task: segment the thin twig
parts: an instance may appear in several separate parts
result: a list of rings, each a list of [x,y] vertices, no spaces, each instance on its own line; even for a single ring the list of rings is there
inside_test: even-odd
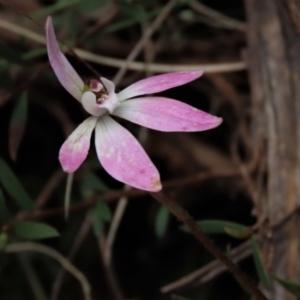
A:
[[[7,245],[4,249],[5,253],[10,253],[25,252],[30,251],[42,253],[53,258],[58,262],[79,281],[82,287],[83,292],[85,300],[92,300],[91,295],[91,288],[89,283],[87,279],[84,274],[80,271],[63,256],[55,250],[47,246],[36,243],[30,242],[22,242],[20,243],[14,243]]]
[[[164,64],[154,63],[148,64],[141,62],[132,62],[126,67],[130,70],[144,72],[147,67],[149,71],[156,73],[162,73],[184,71],[196,71],[204,67],[206,74],[211,73],[217,73],[228,72],[241,71],[246,69],[246,63],[243,61],[238,61],[236,62],[229,62],[210,64],[205,63],[199,64],[178,65],[174,64]],[[127,65],[126,61],[124,60],[95,54],[81,49],[75,48],[74,53],[79,57],[84,60],[99,64],[117,68],[122,68]],[[31,40],[44,45],[46,44],[46,40],[44,36],[36,33],[23,27],[19,26],[7,21],[0,19],[0,28],[6,29],[8,31],[16,33]]]
[[[170,0],[164,7],[159,14],[152,23],[146,30],[141,39],[137,42],[135,46],[129,54],[124,65],[121,67],[115,76],[113,80],[117,86],[125,74],[127,69],[129,65],[137,56],[143,48],[145,44],[147,41],[156,30],[159,27],[178,1],[179,0]]]
[[[186,177],[178,179],[170,180],[163,183],[165,189],[176,189],[191,185],[208,180],[222,178],[238,178],[241,176],[239,172],[228,172],[224,173],[210,172],[201,172],[201,173]],[[114,202],[124,196],[132,198],[136,198],[147,195],[147,192],[142,190],[132,189],[128,191],[118,190],[110,191],[106,193],[101,195],[101,200],[108,202]],[[64,214],[64,207],[58,207],[56,208],[51,208],[44,211],[38,211],[33,213],[29,215],[24,216],[24,219],[29,220],[34,220],[45,219],[60,216]],[[96,202],[98,195],[93,195],[89,200],[71,205],[69,209],[70,213],[87,209],[94,206]]]
[[[160,290],[163,293],[169,293],[173,292],[187,288],[192,285],[194,286],[196,285],[203,284],[214,278],[227,270],[227,268],[222,265],[219,260],[214,260],[203,267],[190,273],[191,274],[186,275],[179,279],[162,287]],[[252,254],[250,239],[239,246],[232,250],[231,249],[229,256],[235,264],[249,256]]]
[[[73,260],[81,246],[89,231],[91,226],[91,219],[89,215],[87,215],[80,228],[76,236],[75,242],[74,243],[67,257],[68,260],[71,261]],[[50,299],[53,300],[57,300],[59,296],[60,291],[66,271],[63,267],[58,273],[58,274],[53,284],[52,291]]]
[[[43,288],[40,280],[37,274],[36,275],[36,271],[32,265],[29,257],[28,254],[24,253],[19,253],[18,257],[22,266],[24,270],[24,272],[31,288],[33,293],[36,300],[47,300],[46,294]]]
[[[114,300],[123,300],[124,298],[122,289],[120,284],[115,273],[114,267],[112,266],[111,262],[107,265],[105,260],[103,258],[105,275],[108,282],[110,288],[111,294],[112,295]],[[101,257],[103,257],[106,246],[106,242],[104,237],[100,237],[98,240],[98,246],[100,253]]]
[[[40,209],[45,205],[55,189],[59,184],[65,176],[65,173],[60,169],[58,169],[51,177],[44,187],[43,189],[37,197],[35,201],[35,205],[36,209]]]
[[[189,6],[197,12],[210,18],[216,22],[223,25],[225,27],[231,29],[236,29],[245,32],[246,30],[246,25],[244,22],[236,20],[225,15],[208,7],[205,5],[196,1],[194,1],[189,3]]]
[[[64,202],[65,208],[65,219],[67,219],[69,214],[69,210],[71,198],[71,195],[73,183],[74,173],[69,173],[67,176],[67,182],[66,186]]]
[[[179,219],[183,224],[189,228],[191,232],[198,241],[212,254],[234,275],[237,280],[241,282],[244,287],[253,295],[255,295],[258,300],[268,300],[245,273],[240,270],[240,268],[233,263],[213,242],[199,227],[192,217],[190,216],[188,212],[183,209],[175,200],[165,193],[161,191],[157,193],[150,193],[153,197],[167,207],[171,213]]]
[[[103,27],[115,18],[119,12],[119,10],[117,6],[113,6],[113,8],[108,11],[108,13],[98,20],[95,25],[90,28],[87,29],[82,36],[78,38],[73,46],[77,46],[82,44],[84,41]]]
[[[116,235],[118,229],[124,214],[128,203],[128,197],[121,197],[118,202],[112,221],[110,225],[108,233],[106,238],[104,251],[103,256],[103,260],[104,258],[105,265],[111,265],[112,250]],[[130,190],[129,186],[125,185],[125,190]]]

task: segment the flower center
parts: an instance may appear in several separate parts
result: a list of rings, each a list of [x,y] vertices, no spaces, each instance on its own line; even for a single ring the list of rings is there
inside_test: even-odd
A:
[[[96,96],[96,102],[97,104],[101,104],[105,102],[104,101],[108,99],[108,95],[104,87],[100,81],[93,79],[91,79],[87,81],[86,84],[90,89]]]
[[[115,88],[114,83],[105,78],[101,78],[101,82],[97,80],[93,79],[85,81],[85,88],[83,89],[83,93],[81,101],[83,106],[86,111],[92,115],[96,116],[100,116],[107,112],[111,113],[119,106],[119,102],[114,90]]]

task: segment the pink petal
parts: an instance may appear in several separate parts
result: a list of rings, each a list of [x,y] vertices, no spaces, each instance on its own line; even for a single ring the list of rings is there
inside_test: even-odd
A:
[[[112,114],[149,128],[157,130],[170,132],[175,131],[183,131],[188,132],[208,130],[217,126],[222,122],[222,118],[218,118],[184,103],[176,100],[160,97],[146,97],[142,98],[138,98],[124,101]]]
[[[139,81],[131,85],[123,90],[118,94],[118,98],[120,102],[121,101],[134,97],[141,95],[147,94],[151,94],[159,92],[178,86],[185,84],[198,78],[203,74],[204,70],[198,70],[200,71],[181,72],[177,72],[164,74],[150,77]]]
[[[64,143],[61,148],[59,154],[59,159],[61,164],[64,171],[68,173],[72,173],[77,170],[77,169],[87,157],[90,146],[90,141],[92,132],[96,125],[98,117],[89,117],[77,127]]]
[[[96,148],[99,159],[104,168],[111,176],[120,181],[127,184],[140,189],[150,191],[159,191],[161,188],[160,177],[157,170],[139,143],[130,132],[120,125],[106,114],[98,122],[96,126]]]
[[[65,89],[75,98],[79,101],[81,100],[82,92],[84,86],[83,82],[79,76],[70,64],[62,52],[61,52],[58,44],[56,38],[52,22],[52,17],[48,16],[46,23],[47,50],[50,63],[58,79]]]

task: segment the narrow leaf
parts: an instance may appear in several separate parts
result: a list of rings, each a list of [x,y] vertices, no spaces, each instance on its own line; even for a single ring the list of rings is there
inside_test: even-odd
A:
[[[159,210],[156,217],[155,224],[155,232],[157,236],[157,237],[162,238],[165,234],[169,223],[170,215],[169,211],[166,207],[162,205]]]
[[[4,44],[3,40],[1,41],[0,42],[0,55],[1,59],[4,59],[12,63],[17,63],[19,64],[23,62],[20,54],[13,49],[13,48],[9,46],[5,43]]]
[[[82,0],[68,0],[66,1],[57,1],[57,3],[53,4],[41,9],[36,11],[29,16],[34,19],[35,19],[47,16],[48,15],[52,15],[56,12],[67,8],[73,5],[77,4]]]
[[[7,209],[4,195],[0,187],[0,220],[3,222],[7,222],[9,218],[9,214]]]
[[[9,131],[9,149],[11,158],[15,161],[17,156],[17,154],[25,129],[27,117],[27,94],[25,91],[19,98],[16,103],[12,114]]]
[[[271,281],[269,275],[266,270],[262,260],[258,245],[256,240],[252,235],[251,239],[251,243],[253,256],[257,272],[261,282],[267,290],[271,291],[272,287],[271,286]]]
[[[93,228],[94,232],[97,237],[101,236],[104,231],[104,222],[102,218],[99,215],[96,208],[92,209],[92,220]]]
[[[106,202],[102,201],[103,200],[98,200],[96,204],[95,209],[97,210],[97,214],[105,221],[109,222],[111,220],[112,216],[110,209]]]
[[[6,233],[1,233],[0,236],[0,251],[4,248],[8,241],[8,237]]]
[[[103,201],[102,200],[98,200],[95,207],[92,211],[92,216],[93,226],[94,232],[96,236],[100,236],[103,233],[104,229],[104,224],[106,220],[107,222],[111,220],[112,216],[109,206]]]
[[[191,300],[189,298],[183,297],[178,295],[172,294],[171,296],[172,300]]]
[[[198,221],[197,223],[200,228],[206,233],[211,234],[219,234],[224,233],[236,238],[241,238],[243,239],[248,237],[250,233],[248,227],[245,226],[237,223],[219,220],[204,220],[202,221]],[[188,228],[184,227],[181,228],[186,232],[190,232]]]
[[[3,61],[0,61],[0,77],[1,79],[0,84],[0,88],[2,88],[7,91],[12,91],[14,86],[13,80],[11,76],[8,68],[9,64],[5,61],[1,60]]]
[[[298,299],[300,296],[300,284],[298,283],[293,282],[285,280],[276,276],[273,276],[274,279],[280,284],[288,291],[292,294],[296,296]]]
[[[0,182],[5,190],[9,196],[13,198],[18,205],[22,208],[28,211],[33,211],[34,207],[33,201],[31,199],[19,181],[10,168],[2,158],[0,156]]]
[[[15,234],[22,238],[27,239],[33,240],[49,238],[60,236],[56,229],[46,224],[38,222],[24,221],[19,221],[15,226],[15,231],[14,229]]]
[[[109,190],[109,188],[104,184],[96,174],[92,172],[87,172],[82,182],[80,188],[82,193],[84,197],[88,197],[89,196],[95,192],[105,192]]]

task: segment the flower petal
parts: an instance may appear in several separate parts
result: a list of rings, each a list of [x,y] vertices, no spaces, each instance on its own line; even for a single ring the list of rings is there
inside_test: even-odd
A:
[[[72,173],[77,170],[77,169],[87,157],[90,146],[90,141],[92,132],[96,125],[98,117],[89,117],[77,127],[64,143],[61,148],[59,154],[59,159],[61,164],[64,171],[68,173]]]
[[[123,90],[117,95],[120,102],[121,101],[134,97],[141,95],[147,94],[151,94],[159,92],[178,86],[185,84],[198,78],[203,74],[204,70],[203,69],[198,71],[182,72],[176,72],[159,75],[150,77],[139,81],[131,85]]]
[[[161,188],[160,177],[157,170],[139,143],[129,131],[120,125],[106,114],[98,122],[96,126],[95,140],[98,157],[103,167],[111,176],[120,181],[127,184],[140,189],[150,191],[159,191]]]
[[[58,44],[56,38],[52,22],[52,17],[48,16],[46,23],[47,50],[50,63],[58,79],[65,89],[75,98],[79,101],[81,100],[82,92],[84,86],[83,82],[79,76],[70,64],[62,52],[61,52]]]
[[[160,97],[144,97],[142,98],[138,98],[125,101],[113,112],[113,115],[126,119],[132,122],[152,129],[169,132],[180,131],[190,132],[207,130],[216,127],[222,122],[222,118],[218,118],[184,103],[176,100]]]

